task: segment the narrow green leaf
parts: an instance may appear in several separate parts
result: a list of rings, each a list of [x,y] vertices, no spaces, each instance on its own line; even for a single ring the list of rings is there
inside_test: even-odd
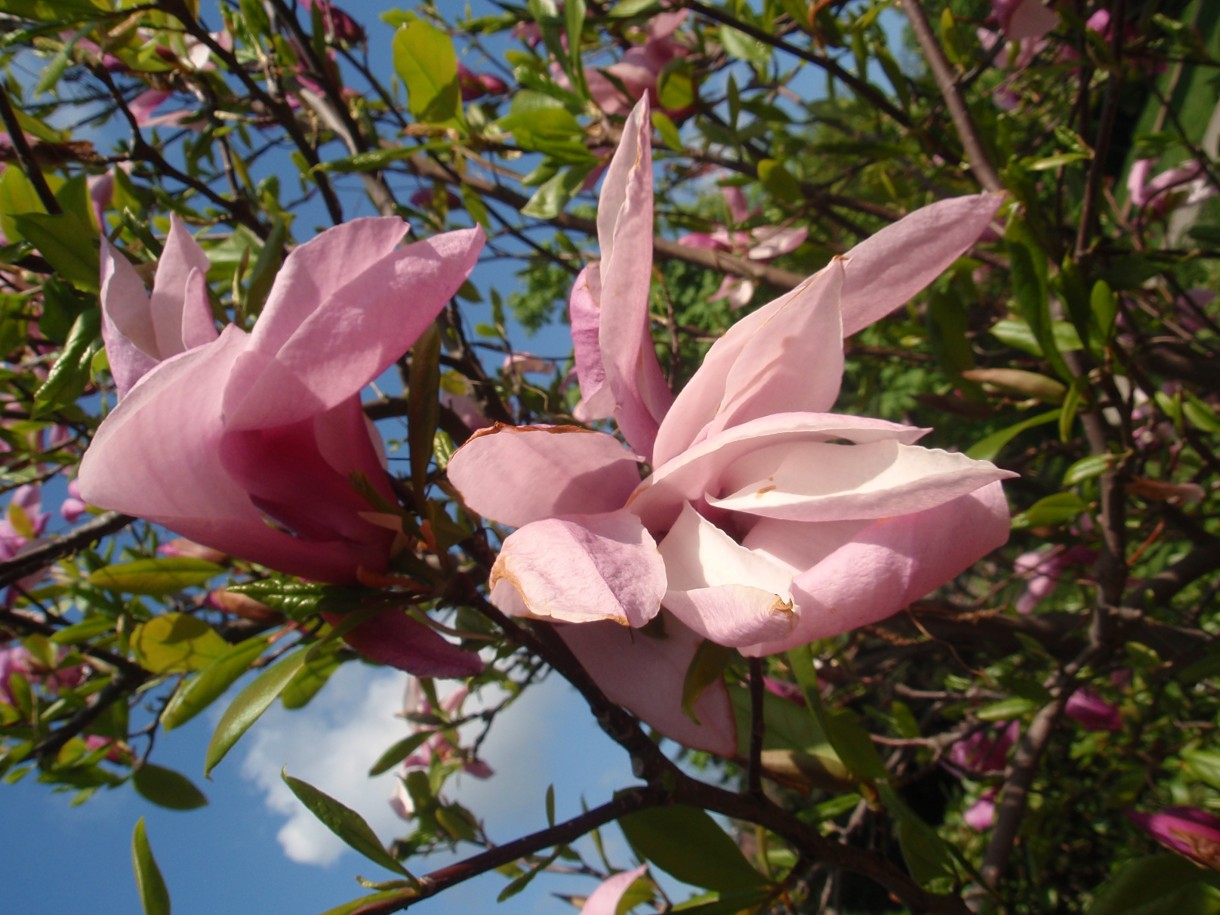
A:
[[[693,807],[677,805],[643,810],[621,818],[619,824],[635,852],[682,882],[712,890],[735,892],[766,885],[766,880],[746,859],[737,845],[705,811]]]
[[[145,762],[132,774],[132,782],[137,792],[147,800],[162,807],[175,810],[187,810],[196,809],[207,805],[208,801],[205,795],[185,776],[175,771]]]
[[[976,716],[979,720],[993,722],[1017,719],[1035,710],[1037,705],[1033,700],[1023,697],[1016,696],[996,701],[980,708],[976,712]]]
[[[411,351],[407,393],[408,435],[412,485],[417,505],[425,505],[428,471],[433,459],[432,445],[439,418],[440,354],[440,331],[433,323],[417,340]]]
[[[1037,501],[1030,508],[1014,517],[1012,521],[1013,529],[1023,529],[1032,527],[1057,526],[1065,524],[1073,520],[1088,508],[1088,504],[1072,491],[1054,494]]]
[[[44,381],[35,392],[32,415],[36,418],[72,403],[82,394],[89,379],[93,354],[100,345],[100,311],[95,308],[88,308],[75,317],[63,348]]]
[[[553,784],[549,784],[546,792],[545,801],[545,808],[548,826],[554,827],[555,823],[555,793]]]
[[[244,674],[267,647],[268,639],[264,636],[257,636],[234,645],[183,683],[175,693],[161,714],[161,724],[168,730],[179,726],[192,719],[216,700],[238,679]]]
[[[402,738],[381,754],[368,772],[370,777],[376,777],[395,767],[406,758],[432,735],[430,731],[420,731]]]
[[[143,911],[147,915],[170,915],[171,909],[169,893],[163,877],[154,857],[146,835],[144,819],[140,817],[133,831],[132,848],[133,862],[138,890]]]
[[[694,723],[699,724],[694,708],[699,698],[707,688],[720,679],[725,667],[736,653],[734,649],[726,648],[708,640],[704,640],[697,649],[684,678],[682,693],[682,710]]]
[[[1099,476],[1106,471],[1118,456],[1114,454],[1102,454],[1090,455],[1072,464],[1064,473],[1062,485],[1066,487],[1074,485]]]
[[[85,223],[73,213],[51,215],[40,213],[15,214],[12,218],[20,235],[35,245],[59,276],[86,292],[96,293],[100,290],[99,269],[99,254],[93,243],[98,235],[91,223]]]
[[[266,710],[304,663],[307,652],[302,649],[294,652],[263,672],[239,694],[225,712],[212,736],[205,754],[205,775],[209,774],[261,714]]]
[[[880,784],[878,788],[881,799],[896,821],[899,844],[908,869],[917,882],[926,888],[931,882],[956,877],[956,865],[951,849],[935,830],[913,811],[890,784]]]
[[[1117,871],[1098,891],[1086,915],[1159,915],[1170,912],[1180,915],[1203,915],[1220,911],[1220,894],[1215,887],[1216,875],[1198,867],[1180,855],[1162,853],[1127,861]]]
[[[187,588],[204,584],[210,579],[224,572],[223,567],[207,560],[188,557],[161,557],[111,565],[98,569],[89,575],[87,582],[92,585],[123,593],[162,596],[174,594]]]
[[[281,777],[293,793],[315,817],[350,847],[373,862],[413,880],[407,870],[385,848],[364,818],[332,797],[303,781],[282,772]]]
[[[771,48],[761,41],[727,25],[720,25],[718,32],[721,45],[730,56],[748,63],[764,66],[771,60]]]
[[[391,910],[390,905],[401,903],[400,908],[405,908],[408,903],[417,898],[418,892],[413,889],[404,889],[377,893],[345,903],[326,911],[323,915],[363,915],[368,912],[383,912]]]
[[[1052,423],[1058,420],[1061,414],[1061,410],[1053,410],[1024,420],[988,436],[978,442],[966,451],[967,456],[977,460],[994,460],[1008,443],[1023,431],[1041,425]]]

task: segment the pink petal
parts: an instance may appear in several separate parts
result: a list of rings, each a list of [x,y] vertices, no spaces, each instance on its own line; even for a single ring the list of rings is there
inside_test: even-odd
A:
[[[575,368],[582,397],[576,416],[582,421],[592,421],[613,416],[615,407],[614,393],[607,379],[600,339],[601,315],[601,285],[599,264],[593,264],[584,268],[577,277],[570,296],[569,309]]]
[[[652,537],[635,516],[624,510],[602,514],[569,516],[536,521],[519,529],[505,540],[491,572],[492,602],[508,613],[523,611],[531,617],[565,622],[612,621],[625,626],[640,627],[656,616],[666,589],[665,566]]]
[[[522,527],[532,522],[560,515],[601,513],[619,510],[640,481],[637,459],[611,436],[574,426],[496,426],[478,431],[452,456],[447,469],[449,480],[459,491],[466,504],[478,514],[511,527]]]
[[[732,224],[740,224],[748,221],[751,215],[743,192],[740,186],[733,185],[722,186],[722,195],[726,203]]]
[[[791,631],[795,622],[790,595],[790,586],[794,570],[761,553],[756,553],[741,546],[688,505],[660,546],[668,581],[664,602],[665,607],[698,634],[720,645],[735,647],[782,639]]]
[[[847,263],[841,301],[844,336],[849,336],[878,320],[908,301],[936,278],[975,243],[993,219],[1003,200],[1002,194],[982,194],[940,201],[912,213],[857,245],[844,256]]]
[[[673,400],[662,373],[651,336],[648,307],[652,257],[653,210],[652,168],[648,103],[646,97],[638,103],[625,123],[621,140],[607,170],[599,200],[597,223],[602,256],[599,268],[600,289],[591,282],[588,288],[600,313],[598,337],[605,377],[614,395],[614,417],[629,444],[645,455],[650,454],[658,426]]]
[[[753,260],[770,260],[796,250],[806,239],[808,232],[807,228],[801,227],[784,228],[780,227],[766,226],[750,230],[755,243],[748,250],[748,257]]]
[[[689,247],[727,251],[731,247],[721,233],[714,234],[700,233],[689,233],[677,238],[678,244]]]
[[[218,335],[208,298],[205,277],[210,265],[208,258],[176,214],[171,214],[171,226],[162,254],[159,258],[149,308],[157,347],[149,352],[162,359],[214,340]],[[191,281],[191,273],[197,271],[199,276]]]
[[[344,637],[345,641],[363,656],[374,662],[394,667],[420,677],[467,677],[480,673],[484,666],[478,655],[450,643],[429,627],[396,610],[387,609],[348,632]],[[339,625],[343,618],[332,614],[324,614],[332,625]]]
[[[845,280],[842,262],[837,259],[800,286],[735,323],[709,350],[702,365],[679,395],[658,432],[653,455],[654,466],[668,462],[685,449],[733,425],[773,413],[828,411],[838,395],[843,366],[839,307],[840,289]]]
[[[607,623],[556,626],[556,630],[592,678],[610,700],[622,705],[665,736],[685,746],[729,757],[735,755],[737,747],[736,724],[726,686],[720,679],[703,692],[694,705],[698,725],[682,709],[681,700],[686,674],[702,639],[671,616],[663,614],[664,634],[660,635]]]
[[[683,503],[701,501],[705,493],[720,494],[720,481],[731,465],[758,449],[779,445],[793,446],[805,442],[828,442],[839,438],[858,444],[892,439],[903,444],[913,443],[928,431],[880,420],[842,415],[806,413],[780,413],[748,421],[702,441],[656,469],[629,498],[628,505],[653,532],[667,530],[680,513]]]
[[[111,371],[120,397],[124,397],[137,381],[157,364],[156,341],[149,313],[149,296],[141,279],[131,264],[102,237],[100,255],[100,267],[102,318],[102,332]]]
[[[961,454],[906,445],[891,440],[852,445],[843,445],[811,442],[786,443],[756,450],[727,468],[718,481],[726,496],[707,495],[708,503],[721,509],[795,521],[814,522],[846,520],[914,513],[938,506],[996,480],[1016,476],[985,461],[975,461]]]
[[[579,915],[616,915],[619,903],[633,883],[647,872],[647,863],[633,869],[616,874],[603,881],[586,900]]]
[[[358,220],[330,229],[294,251],[285,263],[252,334],[250,354],[236,365],[225,402],[226,422],[230,429],[258,428],[291,423],[323,411],[356,394],[409,348],[468,276],[484,243],[482,229],[453,231],[393,252],[393,246],[406,230],[406,224],[395,218]]]
[[[958,575],[977,560],[1008,540],[1009,514],[999,481],[965,496],[923,512],[878,520],[856,534],[851,541],[794,579],[793,590],[799,619],[791,637],[753,647],[742,652],[762,656],[878,622]]]

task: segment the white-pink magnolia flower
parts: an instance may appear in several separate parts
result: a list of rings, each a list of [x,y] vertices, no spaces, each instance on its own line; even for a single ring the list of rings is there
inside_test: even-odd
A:
[[[758,261],[768,261],[796,250],[806,239],[808,230],[804,227],[765,225],[746,230],[732,228],[748,222],[754,215],[748,208],[740,187],[728,186],[722,189],[731,221],[731,225],[719,227],[710,233],[689,233],[679,238],[678,243],[687,246],[722,251]],[[750,303],[758,285],[754,280],[729,274],[725,276],[720,287],[710,300],[727,299],[733,308],[741,308]]]
[[[579,915],[616,915],[620,902],[633,884],[647,872],[647,863],[633,869],[615,874],[604,880],[586,900]]]
[[[702,366],[675,400],[664,384],[649,331],[647,300],[651,268],[652,186],[647,103],[642,101],[629,118],[603,187],[597,221],[603,259],[583,272],[572,295],[573,336],[586,416],[614,416],[631,450],[609,435],[576,427],[498,426],[475,434],[450,461],[448,475],[472,510],[517,530],[506,538],[491,574],[492,601],[505,612],[566,624],[559,631],[605,693],[677,741],[731,755],[737,744],[724,684],[706,689],[695,708],[698,725],[681,708],[682,685],[689,662],[704,639],[759,657],[882,620],[954,576],[1007,539],[1009,519],[999,480],[1012,475],[991,464],[914,444],[927,431],[886,421],[830,414],[841,384],[844,338],[902,305],[968,249],[992,219],[1001,199],[993,194],[944,201],[918,211],[867,240],[788,293],[738,322],[709,350]],[[652,472],[640,481],[641,462]]]

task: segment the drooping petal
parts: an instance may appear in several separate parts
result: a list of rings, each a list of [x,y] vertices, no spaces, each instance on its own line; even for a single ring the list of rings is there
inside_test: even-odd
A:
[[[647,863],[633,869],[616,874],[603,881],[592,894],[590,894],[581,910],[580,915],[616,915],[619,903],[633,883],[647,872]]]
[[[383,250],[391,236],[405,232],[402,220],[357,220],[327,231],[289,255],[297,260],[292,271],[286,262],[251,336],[250,353],[236,365],[225,403],[226,423],[230,429],[257,428],[295,422],[329,409],[358,392],[407,350],[466,279],[483,245],[482,229],[452,231],[387,254]],[[352,225],[365,230],[341,233],[333,243],[319,244],[321,240]],[[367,245],[380,251],[374,261],[360,248],[367,235]],[[304,296],[307,309],[293,296]]]
[[[961,454],[903,444],[892,440],[852,445],[842,445],[812,442],[780,444],[758,449],[726,468],[719,481],[725,496],[708,495],[707,502],[717,508],[794,521],[819,522],[881,517],[919,512],[966,494],[996,480],[1016,476],[985,461],[975,461]]]
[[[665,607],[698,634],[720,645],[736,647],[783,639],[792,629],[795,621],[790,593],[791,580],[795,570],[762,553],[755,553],[734,542],[728,535],[702,517],[688,504],[660,546],[668,581],[664,602]]]
[[[582,397],[577,418],[584,421],[613,417],[615,403],[614,393],[607,379],[600,339],[601,304],[601,286],[599,264],[591,264],[583,269],[574,282],[569,302],[569,310],[575,369]]]
[[[787,227],[765,226],[750,230],[753,242],[746,255],[753,260],[770,260],[796,250],[806,239],[808,232],[806,227]]]
[[[482,516],[512,527],[522,527],[531,522],[560,515],[606,513],[620,508],[640,481],[637,459],[610,435],[573,426],[530,426],[514,427],[498,424],[475,433],[451,458],[447,468],[449,480],[458,489],[467,505]]]
[[[650,331],[648,307],[652,257],[653,201],[649,110],[646,96],[640,100],[625,123],[620,143],[607,170],[599,200],[597,222],[602,258],[600,265],[599,342],[606,380],[615,398],[614,417],[628,442],[642,454],[650,455],[658,426],[673,400],[660,369]]]
[[[982,194],[944,200],[915,211],[857,245],[845,255],[846,273],[841,293],[843,334],[849,336],[880,319],[908,301],[936,278],[975,243],[993,219],[1003,200],[1003,194]]]
[[[566,516],[531,522],[505,539],[491,573],[492,601],[508,613],[520,609],[506,589],[514,590],[528,616],[562,622],[612,621],[624,626],[641,627],[658,613],[666,587],[665,566],[653,538],[634,515],[623,510],[603,514]]]
[[[838,394],[843,364],[839,300],[845,272],[841,261],[836,260],[798,287],[737,322],[709,349],[703,363],[679,395],[658,431],[653,457],[654,466],[667,462],[688,448],[726,428],[777,412],[823,412],[832,406]]]
[[[698,724],[683,711],[681,699],[687,672],[703,639],[671,616],[663,614],[664,634],[660,635],[608,623],[557,626],[556,630],[594,681],[610,700],[624,706],[660,733],[685,746],[732,758],[737,748],[736,724],[726,685],[719,679],[704,691],[693,705]]]
[[[752,656],[769,654],[878,622],[948,581],[1008,539],[1009,513],[999,481],[952,501],[918,513],[877,520],[857,533],[848,543],[793,580],[793,594],[799,618],[791,637],[743,650]]]
[[[656,468],[631,496],[628,505],[653,532],[666,531],[680,513],[683,503],[702,499],[706,493],[721,494],[720,481],[728,468],[755,450],[780,445],[790,446],[805,442],[827,442],[838,439],[860,444],[877,441],[893,440],[903,444],[912,444],[928,431],[881,420],[833,414],[799,413],[779,413],[761,417],[727,429],[679,454],[675,459]]]
[[[484,664],[476,653],[464,650],[446,640],[431,628],[396,610],[387,609],[346,633],[344,639],[353,648],[369,660],[405,671],[419,677],[466,677],[481,673]],[[324,614],[334,626],[341,622],[341,618],[333,614]]]

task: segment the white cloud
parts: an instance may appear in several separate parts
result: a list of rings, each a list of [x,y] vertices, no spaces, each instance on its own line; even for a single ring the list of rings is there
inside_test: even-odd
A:
[[[383,841],[411,832],[411,826],[397,818],[387,802],[394,788],[394,772],[370,780],[366,773],[378,756],[409,729],[400,716],[406,675],[351,662],[343,666],[307,707],[293,712],[273,705],[244,738],[248,748],[240,773],[261,790],[266,808],[286,820],[277,836],[286,856],[294,862],[324,866],[334,863],[347,847],[301,805],[279,777],[283,768],[361,813]],[[484,822],[491,838],[501,843],[546,826],[544,800],[548,784],[555,785],[557,815],[560,820],[580,814],[582,796],[591,807],[609,801],[612,791],[633,783],[627,755],[604,736],[575,691],[557,676],[531,689],[495,722],[480,755],[496,772],[488,781],[460,774],[447,783],[444,796],[462,803]],[[439,859],[423,869],[439,866]]]

